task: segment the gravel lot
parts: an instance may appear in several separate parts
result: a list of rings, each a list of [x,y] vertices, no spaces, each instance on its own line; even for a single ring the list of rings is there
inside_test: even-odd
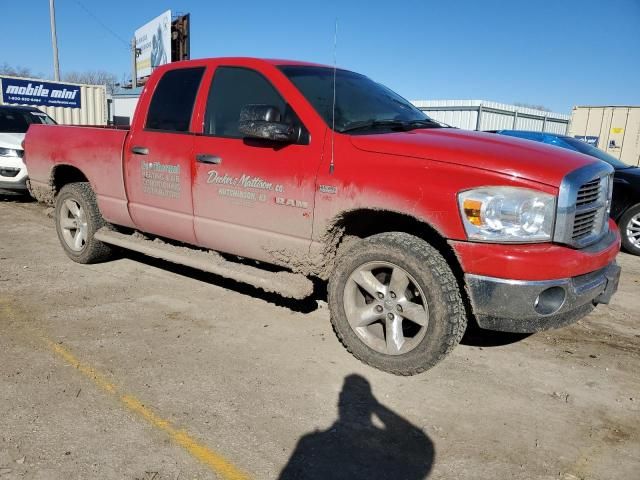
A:
[[[364,367],[341,347],[331,329],[324,302],[291,302],[217,277],[132,254],[105,264],[84,266],[67,259],[59,245],[52,221],[41,205],[7,196],[0,200],[0,479],[191,479],[195,478],[316,479],[637,479],[640,468],[640,258],[620,254],[623,273],[620,289],[611,306],[602,306],[575,326],[526,337],[471,330],[451,356],[428,373],[404,379]]]

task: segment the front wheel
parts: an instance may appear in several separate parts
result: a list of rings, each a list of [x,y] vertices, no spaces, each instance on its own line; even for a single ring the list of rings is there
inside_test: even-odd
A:
[[[448,264],[439,252],[425,241],[405,233],[393,232],[376,235],[355,243],[336,261],[336,268],[329,282],[329,303],[332,324],[339,339],[356,358],[376,368],[398,375],[413,375],[431,368],[448,354],[459,342],[465,330],[467,321],[458,283]]]
[[[94,236],[97,230],[107,225],[99,211],[94,193],[89,183],[85,182],[78,182],[65,185],[60,191],[56,198],[55,211],[56,230],[61,244],[68,256],[76,262],[84,264],[95,263],[106,260],[112,255],[112,248],[108,245],[95,239]]]
[[[619,224],[620,233],[621,233],[623,247],[630,253],[636,255],[640,255],[640,203],[628,209],[622,217]]]

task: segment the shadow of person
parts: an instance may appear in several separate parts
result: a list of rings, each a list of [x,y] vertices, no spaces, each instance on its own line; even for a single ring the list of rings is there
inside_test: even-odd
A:
[[[415,480],[426,479],[431,471],[434,455],[434,444],[423,431],[378,402],[372,393],[369,382],[361,376],[353,374],[346,377],[338,402],[339,419],[326,431],[315,431],[301,438],[287,464],[280,474],[279,480],[310,480],[357,479],[378,480],[386,479],[403,480]]]

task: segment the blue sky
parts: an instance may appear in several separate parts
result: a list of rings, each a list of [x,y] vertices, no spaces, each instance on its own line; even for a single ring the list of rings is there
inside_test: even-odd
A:
[[[167,9],[192,14],[192,58],[235,55],[298,59],[330,64],[333,60],[333,34],[335,17],[339,22],[337,58],[339,66],[364,73],[411,99],[480,99],[545,105],[555,111],[566,112],[575,104],[640,104],[640,0],[464,1],[460,0],[366,1],[292,1],[270,2],[249,0],[230,2],[210,0],[132,0],[126,1],[56,0],[60,65],[62,71],[104,69],[121,76],[130,71],[130,54],[125,44],[133,35],[135,29]],[[44,0],[13,1],[2,0],[0,7],[4,21],[0,62],[32,68],[33,72],[53,75],[50,36],[48,2]],[[87,10],[100,19],[101,25]]]

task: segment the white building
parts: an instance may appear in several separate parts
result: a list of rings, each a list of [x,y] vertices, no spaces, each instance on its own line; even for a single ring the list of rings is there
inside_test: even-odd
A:
[[[109,120],[109,124],[120,125],[130,125],[143,87],[139,87],[134,89],[128,89],[118,88],[111,96],[108,100]]]
[[[560,134],[566,134],[570,118],[569,115],[507,104],[482,100],[414,100],[413,104],[432,118],[447,124],[461,129],[482,131],[507,129],[550,132]]]

